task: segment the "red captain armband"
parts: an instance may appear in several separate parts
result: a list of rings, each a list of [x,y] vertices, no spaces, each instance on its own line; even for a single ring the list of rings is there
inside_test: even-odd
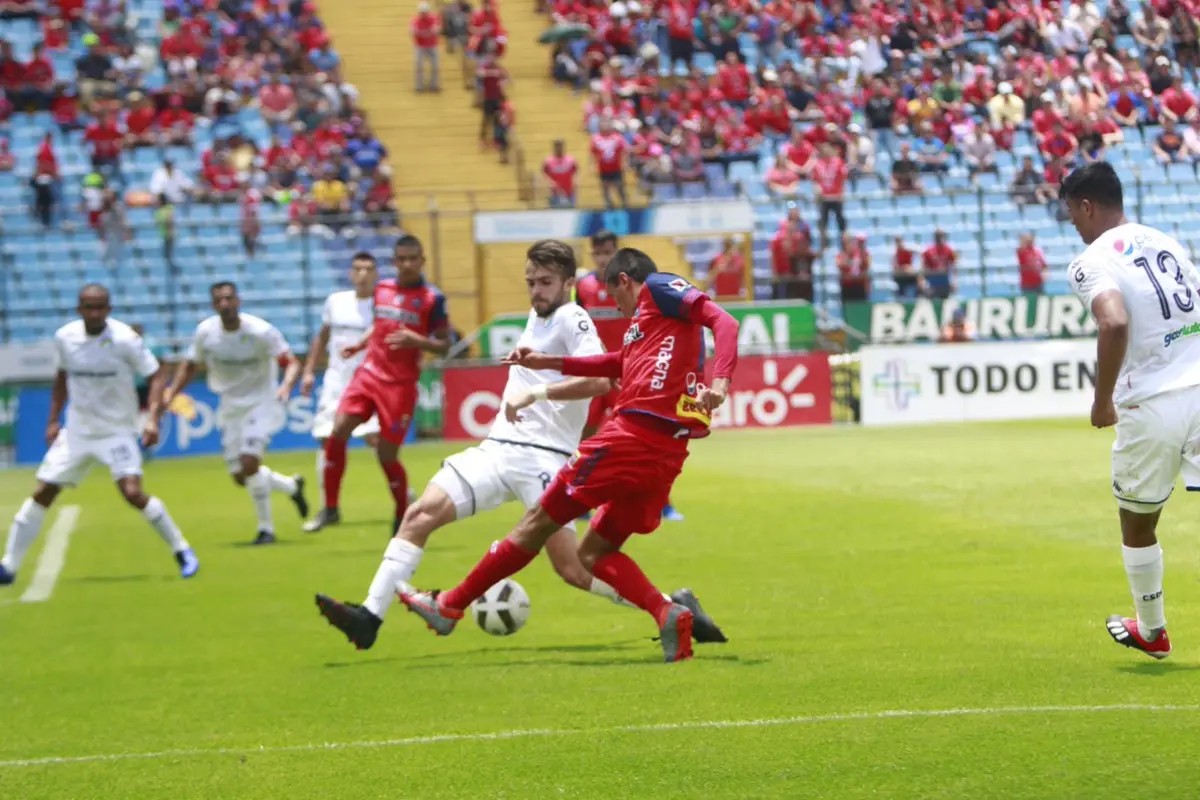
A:
[[[292,360],[293,356],[290,352],[277,356],[277,362],[280,368],[286,369]]]

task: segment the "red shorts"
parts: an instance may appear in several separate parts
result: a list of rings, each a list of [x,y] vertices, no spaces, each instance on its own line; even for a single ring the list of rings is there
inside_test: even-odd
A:
[[[598,430],[612,414],[619,391],[618,389],[614,388],[607,393],[593,398],[590,404],[585,428],[591,430]]]
[[[598,509],[589,526],[610,542],[619,546],[631,535],[651,533],[660,525],[663,506],[667,505],[671,489],[688,455],[687,440],[674,438],[660,430],[646,427],[630,415],[618,415],[611,418],[601,431],[581,444],[578,450],[560,471],[540,499],[541,508],[556,522],[564,526],[588,510]]]
[[[418,396],[417,382],[400,382],[396,383],[383,381],[372,373],[360,368],[354,374],[342,397],[337,410],[338,414],[358,417],[365,421],[377,414],[380,427],[380,437],[387,442],[398,445],[403,444],[416,407]]]

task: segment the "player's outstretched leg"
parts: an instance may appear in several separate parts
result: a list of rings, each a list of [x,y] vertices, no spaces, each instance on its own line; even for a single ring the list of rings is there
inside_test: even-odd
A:
[[[357,416],[339,413],[335,418],[333,430],[324,443],[322,478],[323,506],[316,516],[303,525],[303,529],[308,532],[316,532],[333,525],[340,523],[340,491],[347,464],[347,447],[348,441],[353,432],[364,420]]]
[[[552,519],[539,505],[528,511],[506,539],[493,544],[485,556],[458,586],[446,592],[402,593],[401,600],[439,635],[449,635],[468,606],[498,582],[517,573],[535,559],[538,553],[553,534],[561,528],[561,523]]]
[[[0,585],[11,585],[15,580],[16,574],[28,549],[39,534],[49,506],[54,502],[61,490],[60,486],[40,482],[32,495],[26,499],[14,517],[10,527],[4,554],[0,561]]]
[[[1161,511],[1156,509],[1151,513],[1138,513],[1121,506],[1119,511],[1123,538],[1122,554],[1136,612],[1136,618],[1127,618],[1116,614],[1106,619],[1106,628],[1116,643],[1139,650],[1157,659],[1169,656],[1171,645],[1167,635],[1163,595],[1163,554],[1156,537],[1156,527]]]
[[[594,515],[592,525],[579,544],[580,561],[595,577],[611,586],[624,598],[651,615],[659,626],[664,659],[668,663],[692,658],[692,634],[694,615],[686,606],[674,602],[651,583],[636,563],[618,549],[631,532],[623,531],[625,521],[616,519],[611,505],[605,505]]]
[[[614,588],[593,576],[583,565],[578,555],[578,541],[573,531],[568,528],[562,528],[551,537],[546,546],[546,552],[557,574],[570,585],[609,600],[615,604],[628,608],[638,608],[634,604],[620,596]],[[728,640],[714,620],[704,611],[691,589],[681,589],[670,595],[663,594],[664,601],[678,603],[691,610],[694,619],[692,633],[695,643],[724,643]]]
[[[427,540],[435,530],[453,521],[456,516],[455,505],[443,489],[435,484],[430,484],[420,498],[407,508],[397,534],[390,542],[362,605],[338,601],[320,593],[316,597],[317,606],[329,623],[343,632],[351,643],[361,650],[369,649],[373,644],[390,606],[401,592],[413,591],[408,583],[419,566]]]
[[[251,498],[254,507],[257,523],[257,534],[252,543],[257,545],[273,544],[276,540],[270,497],[272,489],[270,479],[256,456],[244,454],[240,456],[240,474],[234,478],[245,486]]]
[[[118,488],[125,500],[132,506],[139,511],[147,522],[169,546],[179,567],[181,577],[185,579],[193,577],[199,571],[200,563],[194,552],[171,517],[165,505],[159,498],[146,495],[142,488],[140,476],[134,475],[122,478],[117,481]]]
[[[271,492],[286,494],[295,507],[301,519],[305,519],[309,511],[309,505],[305,493],[305,486],[306,482],[303,476],[297,474],[290,476],[286,476],[271,470],[264,464],[260,466],[259,472],[265,474]]]

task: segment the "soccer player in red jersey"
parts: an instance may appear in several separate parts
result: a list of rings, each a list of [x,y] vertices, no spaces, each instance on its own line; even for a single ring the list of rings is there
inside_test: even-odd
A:
[[[617,351],[622,348],[624,335],[630,323],[621,315],[615,298],[606,285],[604,277],[606,267],[619,248],[618,237],[610,231],[602,230],[590,236],[591,254],[595,269],[576,283],[576,303],[587,310],[593,321],[602,343],[607,351]],[[594,435],[613,412],[618,392],[615,385],[611,391],[592,400],[583,433],[584,440]],[[662,518],[667,521],[683,521],[684,517],[670,502],[669,498],[662,510]]]
[[[394,534],[408,504],[408,480],[398,452],[406,436],[418,398],[418,383],[423,352],[445,355],[449,347],[449,324],[444,295],[423,277],[424,253],[420,240],[408,234],[397,240],[393,256],[398,278],[380,281],[374,289],[374,323],[360,342],[342,352],[348,358],[366,348],[367,358],[354,374],[339,404],[332,431],[324,446],[324,508],[304,528],[312,533],[340,521],[339,503],[341,482],[346,468],[347,442],[355,429],[376,414],[381,426],[376,451],[395,503]]]
[[[709,435],[712,411],[724,402],[736,363],[738,322],[708,297],[679,276],[658,272],[653,261],[641,251],[627,248],[616,252],[605,269],[605,280],[622,313],[633,320],[624,337],[622,350],[582,357],[553,356],[518,348],[507,361],[531,369],[553,369],[570,376],[620,378],[621,386],[615,413],[596,436],[583,442],[540,499],[504,541],[496,543],[459,586],[446,592],[401,594],[402,601],[440,635],[450,635],[465,609],[490,587],[528,566],[555,531],[590,509],[598,510],[577,550],[582,564],[598,579],[610,584],[623,598],[651,614],[659,628],[666,662],[691,658],[693,613],[682,605],[668,601],[630,558],[619,550],[631,534],[653,532],[660,524],[662,508],[688,454],[688,440]],[[711,328],[717,345],[711,388],[699,383],[704,346],[701,326]]]

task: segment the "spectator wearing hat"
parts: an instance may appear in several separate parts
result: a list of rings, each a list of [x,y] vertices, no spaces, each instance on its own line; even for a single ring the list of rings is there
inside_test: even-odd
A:
[[[1015,95],[1012,84],[1006,81],[999,84],[997,88],[997,94],[988,101],[988,113],[993,128],[1002,128],[1008,125],[1019,127],[1024,123],[1026,115],[1026,109],[1024,101]]]
[[[414,81],[417,92],[440,92],[439,75],[439,52],[441,21],[438,15],[432,12],[427,2],[419,2],[417,12],[410,24],[410,33],[413,39],[415,55]]]
[[[955,291],[955,274],[958,258],[958,254],[948,242],[946,231],[939,229],[934,233],[934,242],[922,252],[922,271],[925,284],[932,297],[946,299]]]

